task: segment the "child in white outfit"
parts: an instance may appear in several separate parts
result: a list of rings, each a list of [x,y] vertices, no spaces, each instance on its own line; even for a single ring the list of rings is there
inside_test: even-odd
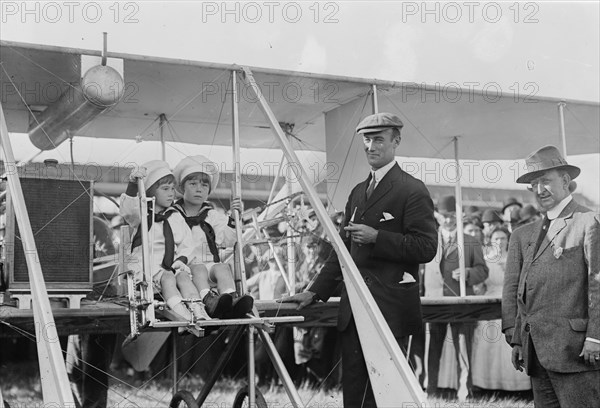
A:
[[[224,317],[245,317],[247,313],[251,311],[253,306],[253,298],[248,295],[237,296],[235,289],[235,285],[230,265],[220,261],[219,248],[233,246],[237,240],[235,226],[233,219],[215,209],[212,204],[206,201],[209,195],[216,187],[219,177],[216,165],[205,157],[200,155],[185,158],[174,168],[174,173],[178,186],[179,191],[183,194],[183,198],[177,201],[174,206],[184,218],[191,230],[196,250],[196,257],[191,266],[194,276],[201,276],[199,285],[204,287],[200,291],[201,298],[206,305],[209,315],[217,318]],[[241,210],[242,206],[241,201],[238,197],[232,201],[232,209]],[[217,292],[211,289],[210,281],[216,284]]]
[[[170,309],[187,321],[193,316],[197,320],[209,320],[197,289],[192,283],[190,269],[188,265],[194,258],[194,243],[189,228],[181,215],[170,207],[175,197],[175,179],[166,162],[153,160],[132,171],[126,193],[122,194],[120,200],[120,213],[134,231],[131,254],[126,261],[128,269],[134,271],[136,283],[143,277],[142,262],[141,233],[140,228],[141,223],[137,182],[139,178],[146,179],[146,197],[154,197],[155,201],[152,216],[148,213],[148,222],[150,246],[152,276],[154,287],[161,293]],[[183,302],[183,298],[198,300],[189,304],[190,312]]]

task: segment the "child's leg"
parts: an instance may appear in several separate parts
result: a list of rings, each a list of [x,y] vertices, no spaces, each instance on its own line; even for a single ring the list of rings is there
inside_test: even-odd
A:
[[[210,279],[217,284],[217,288],[220,294],[227,293],[235,293],[235,283],[233,278],[233,274],[229,265],[224,263],[217,263],[211,268],[210,275]]]
[[[180,292],[184,298],[195,299],[199,299],[200,297],[199,291],[197,289],[189,275],[185,272],[179,272],[175,274],[177,287]]]
[[[212,267],[209,275],[212,280],[217,283],[217,288],[222,295],[228,294],[233,297],[232,305],[232,309],[230,313],[231,317],[239,318],[246,317],[246,314],[252,311],[253,303],[253,299],[250,295],[244,294],[240,296],[236,293],[232,270],[229,264],[222,263],[216,264]]]
[[[218,292],[211,288],[215,286],[215,282],[210,282],[208,267],[211,267],[211,272],[216,266],[212,263],[207,264],[193,265],[192,272],[192,278],[196,287],[201,288],[200,292],[200,296],[206,307],[206,309],[209,315],[214,318],[220,318],[222,317],[231,310],[233,299],[232,295],[228,293],[219,294]]]
[[[190,308],[194,316],[198,320],[210,320],[210,315],[209,317],[203,305],[201,302],[201,298],[199,293],[192,281],[190,275],[186,272],[182,271],[178,271],[175,275],[177,286],[184,297],[192,300],[196,300],[198,302],[193,302],[189,304],[189,308]]]
[[[190,266],[192,278],[192,281],[199,294],[202,300],[210,290],[211,286],[209,280],[209,274],[207,269],[204,264],[192,264]]]
[[[161,271],[161,275],[159,279],[162,295],[170,309],[185,320],[191,320],[191,313],[183,303],[181,294],[177,288],[176,278],[171,271]]]

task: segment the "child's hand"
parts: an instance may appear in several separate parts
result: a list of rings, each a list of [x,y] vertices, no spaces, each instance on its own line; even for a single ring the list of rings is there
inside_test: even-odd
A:
[[[176,260],[172,265],[172,269],[176,271],[177,272],[181,272],[185,273],[190,274],[191,272],[190,268],[184,263],[180,260]]]
[[[147,172],[145,167],[139,167],[132,169],[132,170],[129,176],[129,181],[135,183],[138,181],[136,180],[145,178],[147,176]]]
[[[233,197],[231,200],[231,211],[233,214],[233,211],[237,210],[241,215],[243,212],[243,204],[241,198],[237,197]]]

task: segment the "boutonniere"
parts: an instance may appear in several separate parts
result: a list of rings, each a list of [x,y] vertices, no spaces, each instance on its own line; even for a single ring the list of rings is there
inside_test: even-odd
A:
[[[558,259],[560,258],[563,252],[563,248],[559,246],[554,248],[554,252],[553,253],[555,258]]]
[[[394,219],[394,216],[387,212],[383,212],[382,215],[384,217],[379,220],[381,222],[392,220]]]

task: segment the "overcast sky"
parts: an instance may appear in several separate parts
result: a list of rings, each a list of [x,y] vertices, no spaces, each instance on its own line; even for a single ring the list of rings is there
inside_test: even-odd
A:
[[[377,2],[220,2],[39,2],[1,1],[0,38],[6,40],[101,50],[103,30],[109,32],[109,51],[323,73],[431,84],[496,82],[507,92],[528,82],[536,82],[539,95],[598,102],[600,90],[600,9],[597,1],[581,2]],[[571,159],[584,168],[579,189],[598,202],[599,155]]]

